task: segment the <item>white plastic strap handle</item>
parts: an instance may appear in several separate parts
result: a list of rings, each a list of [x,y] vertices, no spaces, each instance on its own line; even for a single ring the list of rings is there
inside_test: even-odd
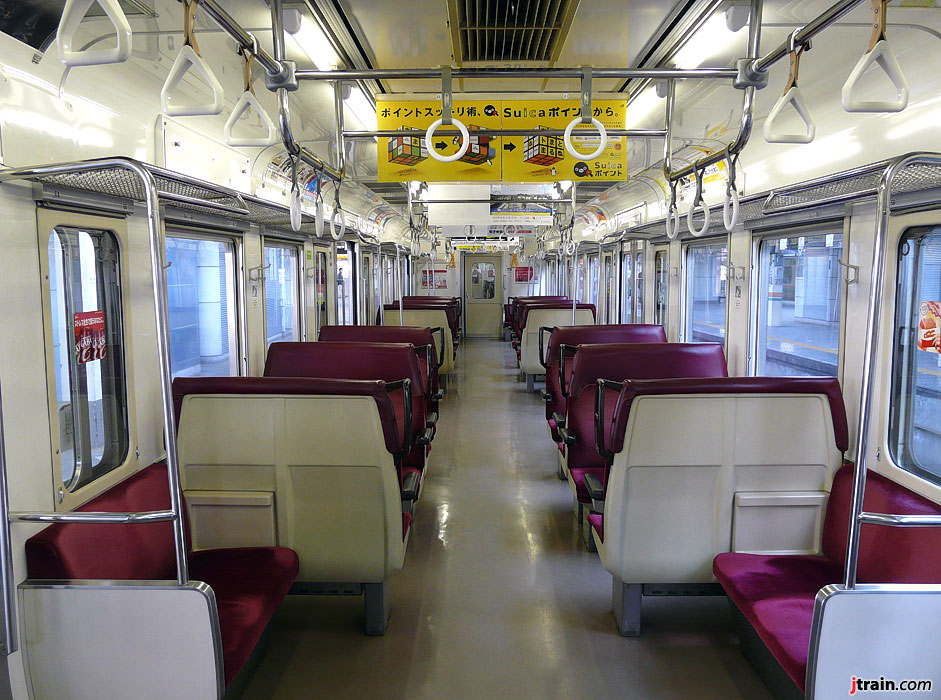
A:
[[[226,123],[224,128],[225,140],[229,146],[238,147],[267,147],[280,142],[278,129],[262,107],[257,97],[251,91],[246,91],[240,97]],[[234,136],[234,130],[239,120],[249,111],[255,112],[260,118],[267,131],[267,136],[243,137]]]
[[[570,239],[566,244],[565,249],[565,253],[570,256],[575,254],[577,247],[574,239]]]
[[[75,34],[90,7],[96,0],[66,0],[57,33],[56,42],[61,62],[69,67],[119,63],[127,61],[130,55],[132,46],[132,31],[128,20],[120,5],[118,0],[97,0],[115,29],[118,44],[113,48],[79,51],[73,49]]]
[[[763,133],[765,140],[770,143],[780,143],[803,144],[812,142],[815,137],[815,125],[803,97],[798,88],[794,85],[776,103],[769,114],[764,124]],[[784,131],[777,127],[775,123],[782,112],[791,103],[806,126],[805,133],[792,133]]]
[[[299,187],[295,186],[291,191],[290,202],[290,222],[292,230],[296,232],[300,231],[302,223],[301,192]]]
[[[434,132],[438,127],[442,125],[443,121],[440,117],[430,125],[427,130],[425,136],[425,145],[428,152],[433,158],[441,162],[453,162],[461,159],[467,152],[469,145],[469,133],[467,128],[463,123],[456,119],[452,119],[453,125],[457,126],[460,131],[462,139],[461,145],[456,153],[447,156],[441,155],[435,149],[433,143]]]
[[[698,238],[708,231],[711,221],[711,211],[702,194],[704,171],[697,170],[695,173],[696,181],[696,189],[694,198],[691,206],[687,214],[687,227],[691,235]],[[703,204],[704,218],[702,228],[697,230],[693,224],[693,220],[696,209],[699,204]]]
[[[666,235],[669,241],[677,240],[680,228],[680,218],[678,208],[675,203],[672,203],[668,209],[666,220]]]
[[[239,99],[225,125],[224,130],[225,141],[229,146],[240,147],[265,147],[273,145],[280,141],[278,129],[267,114],[254,93],[252,87],[252,66],[255,55],[254,51],[244,51],[244,67],[245,91]],[[235,137],[234,130],[237,124],[244,114],[250,111],[256,112],[267,131],[267,136],[243,137]]]
[[[563,140],[564,145],[568,153],[574,158],[584,161],[595,159],[601,155],[607,145],[607,133],[602,123],[597,118],[591,117],[591,124],[598,129],[600,136],[600,142],[598,148],[590,154],[583,154],[575,150],[571,140],[573,130],[581,121],[581,117],[576,117],[567,126],[564,133]]]
[[[780,143],[803,144],[813,142],[816,128],[808,108],[797,86],[799,70],[799,63],[802,52],[808,48],[809,44],[797,46],[796,37],[798,30],[794,30],[788,39],[789,47],[790,69],[788,78],[783,95],[775,104],[765,121],[763,128],[763,134],[766,141],[770,143]],[[788,105],[792,105],[805,125],[805,133],[792,133],[784,131],[776,126],[775,122]]]
[[[849,112],[898,112],[904,110],[909,101],[909,87],[901,71],[899,64],[886,39],[888,0],[872,0],[873,22],[873,31],[867,53],[861,57],[843,86],[841,96],[844,109]],[[862,76],[874,63],[879,65],[889,78],[896,90],[896,99],[888,101],[871,101],[861,100],[853,96],[853,92]]]
[[[208,116],[220,114],[224,106],[224,89],[205,61],[201,58],[193,33],[193,24],[198,0],[184,1],[184,38],[185,44],[173,64],[161,92],[161,101],[163,112],[169,116]],[[170,102],[172,94],[178,87],[183,77],[191,68],[196,70],[208,84],[212,93],[211,101],[201,104],[172,106]]]
[[[740,200],[738,192],[734,187],[729,187],[727,191],[723,207],[723,223],[726,231],[731,232],[738,224],[740,212]]]
[[[878,42],[872,49],[862,56],[845,82],[842,89],[841,96],[844,109],[849,112],[877,113],[887,113],[900,112],[907,107],[909,99],[909,86],[902,72],[897,59],[885,39]],[[887,101],[873,100],[862,100],[853,95],[854,89],[866,70],[874,63],[878,64],[888,76],[896,90],[896,99]]]
[[[331,236],[335,240],[340,240],[345,233],[346,229],[345,219],[341,210],[338,206],[334,208],[331,218],[330,229]]]
[[[318,196],[315,215],[315,234],[318,239],[323,237],[325,224],[325,220],[324,205],[321,198]]]

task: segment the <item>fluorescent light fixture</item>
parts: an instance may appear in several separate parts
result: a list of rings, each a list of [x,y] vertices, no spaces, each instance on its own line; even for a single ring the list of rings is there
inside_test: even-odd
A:
[[[642,92],[639,96],[629,103],[626,113],[626,128],[631,129],[637,126],[661,103],[661,99],[657,94],[655,86],[651,86]]]
[[[339,58],[327,38],[319,27],[314,24],[306,15],[301,22],[300,28],[294,36],[298,45],[320,71],[329,71],[339,64]]]
[[[359,87],[352,87],[349,97],[344,100],[346,105],[360,123],[365,130],[372,131],[377,130],[377,118],[376,109],[365,95]]]
[[[705,61],[726,49],[736,38],[736,34],[728,28],[724,13],[715,13],[690,36],[684,44],[674,56],[673,61],[677,68],[684,69],[694,69],[700,67]]]

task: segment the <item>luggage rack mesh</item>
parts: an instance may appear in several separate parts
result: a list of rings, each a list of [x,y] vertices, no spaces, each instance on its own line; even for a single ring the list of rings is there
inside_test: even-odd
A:
[[[190,177],[140,162],[141,167],[153,174],[156,183],[159,197],[167,203],[179,208],[225,216],[272,228],[279,228],[290,232],[290,215],[288,207]],[[66,173],[42,174],[30,177],[32,181],[141,202],[145,200],[145,191],[140,179],[135,173],[118,164],[111,167],[95,167],[95,161],[89,161],[89,170]],[[314,234],[314,217],[305,213],[302,217],[302,234]]]
[[[771,191],[768,195],[749,198],[741,202],[741,219],[747,221],[771,215],[850,201],[876,195],[884,173],[895,160],[890,160],[780,189]],[[941,202],[941,156],[933,154],[916,154],[924,157],[920,160],[915,159],[899,170],[892,183],[892,195],[937,190]],[[661,219],[632,229],[630,233],[650,236],[665,235],[665,221]],[[712,222],[706,236],[726,233],[722,221],[722,204],[712,207]],[[686,222],[684,214],[680,219],[681,235],[685,234]],[[701,223],[701,215],[693,219]]]

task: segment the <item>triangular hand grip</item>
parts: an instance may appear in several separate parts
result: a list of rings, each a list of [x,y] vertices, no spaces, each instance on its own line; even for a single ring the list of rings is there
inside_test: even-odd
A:
[[[162,111],[169,116],[203,116],[216,115],[222,112],[224,104],[224,91],[220,83],[203,59],[188,45],[184,45],[174,62],[161,92]],[[212,101],[204,104],[188,105],[170,105],[170,98],[184,76],[191,68],[195,69],[208,84],[213,94]]]
[[[273,122],[264,110],[256,96],[250,91],[246,90],[239,99],[227,121],[224,128],[225,141],[229,146],[240,147],[265,147],[273,145],[279,142],[278,130]],[[257,113],[267,130],[267,136],[243,137],[236,137],[233,132],[238,122],[244,114],[250,111]]]
[[[119,63],[128,60],[131,52],[132,31],[127,18],[120,5],[118,0],[97,0],[111,22],[117,37],[117,44],[115,48],[79,51],[73,50],[75,34],[90,7],[96,0],[66,0],[56,37],[60,60],[67,66],[80,66]]]
[[[805,102],[797,86],[792,86],[775,104],[765,121],[763,129],[763,134],[766,141],[770,143],[790,143],[801,144],[810,143],[815,138],[815,125]],[[806,126],[806,133],[790,133],[784,132],[776,127],[775,122],[782,112],[791,103]]]
[[[841,96],[844,109],[849,112],[899,112],[906,108],[909,98],[909,88],[907,82],[902,73],[898,62],[887,41],[883,39],[877,42],[874,48],[862,56],[847,79],[843,86]],[[877,63],[888,76],[896,90],[896,99],[891,101],[869,101],[861,100],[853,96],[853,91],[864,73],[873,63]]]

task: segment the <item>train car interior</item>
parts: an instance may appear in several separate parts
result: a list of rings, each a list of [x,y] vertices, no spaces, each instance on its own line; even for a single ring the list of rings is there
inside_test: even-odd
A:
[[[135,0],[0,0],[0,590],[0,700],[296,700],[314,698],[737,700],[832,700],[839,697],[941,698],[941,63],[941,3],[929,0]]]

